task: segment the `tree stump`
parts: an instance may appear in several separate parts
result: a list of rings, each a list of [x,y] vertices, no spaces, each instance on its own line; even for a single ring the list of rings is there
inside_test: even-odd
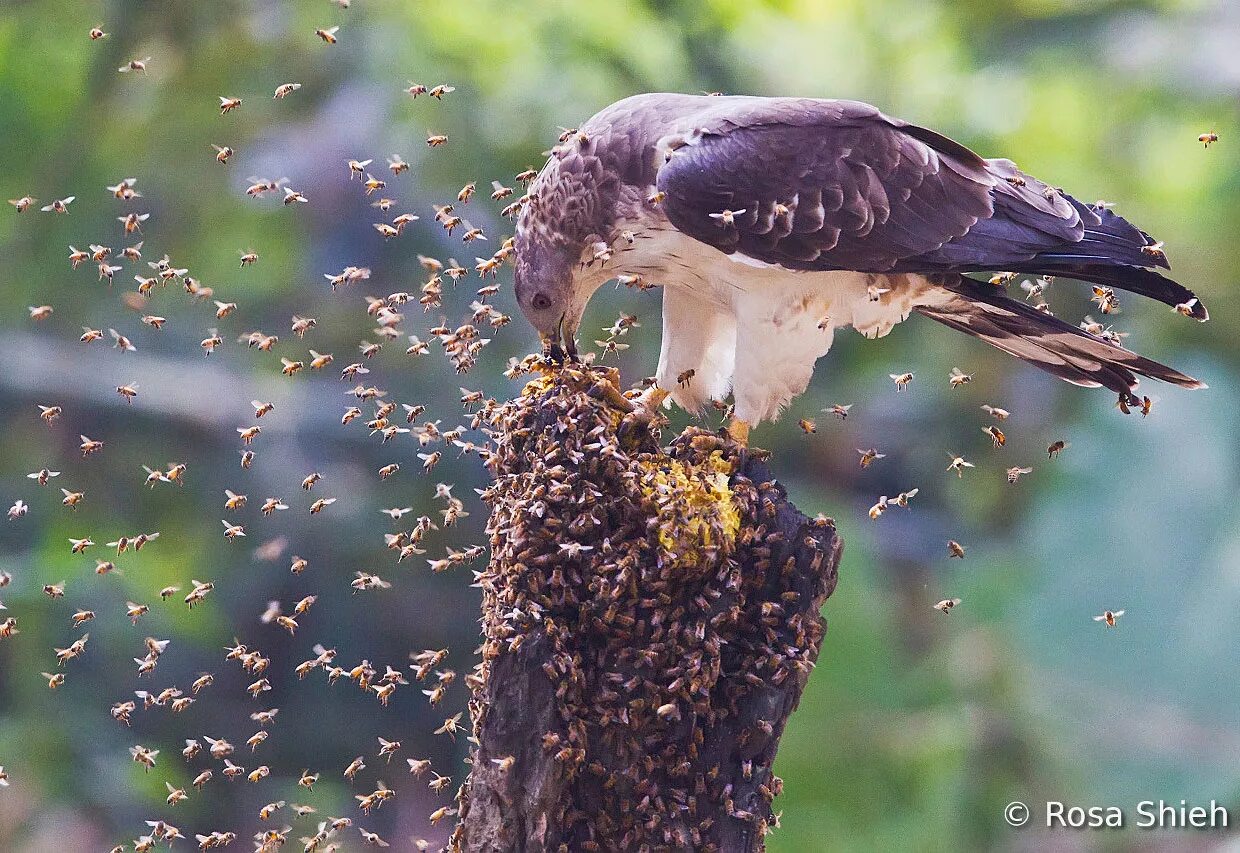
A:
[[[834,589],[842,545],[830,518],[808,519],[792,505],[757,451],[746,451],[719,434],[691,427],[664,450],[650,416],[617,391],[615,370],[567,366],[531,382],[517,399],[490,410],[492,486],[486,491],[493,558],[478,580],[483,592],[483,658],[471,680],[474,737],[471,772],[458,797],[459,821],[452,838],[454,849],[470,851],[693,850],[754,851],[776,821],[771,805],[783,785],[771,770],[781,734],[804,689],[826,629],[819,608]]]

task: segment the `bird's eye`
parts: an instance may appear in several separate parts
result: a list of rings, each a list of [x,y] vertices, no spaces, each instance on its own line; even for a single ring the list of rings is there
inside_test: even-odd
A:
[[[540,292],[534,295],[531,302],[533,308],[537,310],[545,310],[551,306],[551,298],[545,294]]]

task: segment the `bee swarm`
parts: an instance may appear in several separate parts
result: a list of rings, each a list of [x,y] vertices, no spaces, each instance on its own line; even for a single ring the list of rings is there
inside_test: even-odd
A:
[[[491,563],[478,580],[484,594],[482,660],[470,703],[478,746],[459,798],[461,820],[452,839],[457,850],[763,849],[763,836],[775,821],[770,804],[783,785],[770,771],[786,720],[795,708],[818,654],[826,625],[818,610],[833,590],[842,545],[829,519],[809,520],[791,505],[763,461],[712,432],[691,427],[663,450],[657,430],[621,407],[614,370],[568,367],[532,381],[518,398],[492,412],[494,484],[483,494],[490,507]]]

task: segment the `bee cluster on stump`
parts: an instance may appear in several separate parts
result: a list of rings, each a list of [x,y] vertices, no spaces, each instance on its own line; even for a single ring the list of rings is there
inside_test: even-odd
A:
[[[830,518],[808,519],[793,506],[760,457],[716,433],[691,427],[664,449],[650,414],[619,393],[615,370],[567,365],[532,381],[516,399],[491,410],[493,484],[482,495],[490,507],[491,563],[481,575],[483,643],[470,706],[477,743],[469,779],[460,791],[455,850],[761,850],[764,836],[777,820],[771,806],[783,783],[771,772],[778,741],[813,668],[826,627],[818,609],[834,589],[841,544]]]

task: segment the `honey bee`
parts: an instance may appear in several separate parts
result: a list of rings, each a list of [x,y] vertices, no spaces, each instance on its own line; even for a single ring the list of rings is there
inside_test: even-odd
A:
[[[1107,628],[1114,628],[1118,618],[1124,615],[1125,610],[1119,610],[1115,611],[1107,610],[1100,615],[1094,616],[1093,620],[1097,622],[1104,622]]]
[[[1212,144],[1219,140],[1219,134],[1213,130],[1199,135],[1197,139],[1201,144],[1202,142],[1204,148],[1208,148]]]
[[[735,221],[735,217],[745,214],[748,210],[742,209],[734,211],[729,209],[725,209],[721,212],[707,214],[710,218],[716,220],[716,224],[725,227],[730,227],[734,225]],[[871,301],[876,301],[878,297],[876,294],[871,294]]]
[[[995,418],[996,420],[1003,421],[1010,417],[1010,413],[1008,410],[992,406],[988,404],[984,404],[980,408],[988,414]]]
[[[337,498],[320,498],[312,503],[309,509],[310,514],[317,514],[327,507],[336,502]]]
[[[1055,459],[1059,453],[1063,451],[1068,445],[1064,440],[1058,440],[1047,446],[1048,458]]]
[[[950,598],[941,600],[933,605],[934,608],[945,614],[949,613],[953,609],[961,603],[961,598]]]
[[[342,775],[351,781],[353,781],[357,773],[365,768],[364,757],[359,755],[346,767]]]
[[[244,445],[250,445],[253,441],[262,431],[260,425],[254,425],[247,427],[238,427],[236,429]]]
[[[527,185],[534,181],[538,174],[537,170],[530,168],[515,175],[515,180],[524,185]]]
[[[842,405],[840,404],[835,404],[830,407],[822,410],[823,413],[835,416],[842,420],[846,419],[853,404]]]
[[[440,101],[446,95],[455,91],[455,87],[445,84],[439,84],[430,89],[427,94]]]
[[[463,713],[458,713],[453,716],[445,719],[442,725],[433,732],[435,734],[448,734],[452,740],[455,740],[455,735],[460,729],[460,723]]]
[[[888,374],[895,385],[897,392],[903,391],[914,378],[914,374],[910,372],[899,374]]]
[[[284,187],[285,196],[283,202],[286,206],[295,203],[308,203],[309,199],[304,194],[289,187]]]
[[[7,510],[7,515],[10,520],[14,520],[25,516],[29,510],[29,506],[19,499]]]
[[[1186,302],[1176,304],[1173,310],[1182,315],[1192,317],[1196,308],[1199,299],[1194,297]]]
[[[868,449],[856,449],[860,455],[859,464],[862,469],[868,468],[874,462],[883,458],[886,458],[886,454],[879,453],[875,447]]]
[[[65,680],[65,673],[55,673],[55,674],[44,672],[39,673],[47,682],[49,689],[55,690],[63,684]]]
[[[244,526],[237,524],[231,524],[225,520],[220,520],[224,527],[224,536],[230,540],[236,538],[246,536]]]
[[[402,157],[397,154],[393,154],[388,159],[388,166],[394,176],[397,176],[406,171],[410,168],[408,163],[404,161]]]
[[[965,374],[957,368],[952,368],[949,378],[949,384],[952,389],[959,387],[972,381],[973,374]]]
[[[242,99],[237,97],[231,97],[219,96],[219,102],[220,114],[223,115],[239,108],[242,104]]]
[[[44,486],[52,478],[59,476],[61,472],[57,471],[52,471],[46,468],[43,468],[36,472],[33,472],[26,475],[28,479],[35,479],[39,486]]]
[[[359,831],[363,838],[368,845],[379,847],[390,847],[389,843],[384,840],[378,833],[372,831],[368,831],[359,827]]]
[[[962,457],[948,450],[947,454],[951,462],[946,470],[949,472],[955,472],[959,478],[963,476],[963,470],[966,468],[972,468],[976,466],[972,463],[968,462]]]
[[[990,437],[995,448],[1002,448],[1006,443],[1006,435],[997,426],[989,425],[980,429]]]
[[[148,56],[143,59],[131,59],[124,65],[118,68],[118,72],[122,73],[135,72],[139,72],[146,76],[147,72],[147,63],[149,63],[152,57]]]
[[[317,321],[315,318],[301,317],[293,314],[291,324],[291,331],[300,338],[304,337],[305,333],[317,325]]]
[[[18,213],[24,212],[33,204],[37,202],[37,199],[28,195],[15,199],[8,199],[9,203],[14,206],[14,207]]]
[[[71,545],[71,553],[76,554],[84,553],[90,547],[96,545],[91,538],[87,537],[79,539],[69,538]],[[57,588],[53,586],[45,587],[45,591]]]
[[[63,496],[62,505],[76,509],[76,507],[84,498],[84,492],[80,491],[72,491],[61,488]]]
[[[329,28],[324,28],[316,29],[314,34],[327,44],[332,45],[336,44],[338,40],[336,34],[340,27],[336,26]]]
[[[136,745],[130,748],[130,750],[133,761],[142,765],[147,772],[155,766],[155,757],[159,754],[159,750],[150,750],[140,745]]]
[[[275,802],[269,803],[262,807],[259,812],[259,818],[264,821],[269,820],[275,812],[285,807],[286,801],[281,800]]]
[[[131,624],[136,625],[140,617],[149,612],[149,607],[143,604],[139,604],[131,601],[126,601],[126,616],[131,619]]]
[[[966,548],[958,542],[954,540],[949,540],[947,544],[949,559],[954,558],[963,559],[965,556]]]
[[[291,376],[303,369],[304,365],[303,361],[296,361],[281,357],[282,369],[282,375],[287,376]]]
[[[302,84],[294,82],[279,85],[275,90],[273,95],[273,99],[282,99],[301,88]]]
[[[54,313],[54,308],[49,305],[44,305],[40,306],[28,306],[29,317],[36,322],[45,320]]]
[[[1028,467],[1014,466],[1006,470],[1006,478],[1009,483],[1016,483],[1022,475],[1030,473],[1033,471],[1032,467]]]
[[[318,472],[313,472],[304,478],[301,484],[302,489],[307,491],[311,490],[316,483],[322,479],[322,475]]]
[[[429,147],[438,147],[447,143],[448,139],[448,135],[428,133],[426,141]]]

